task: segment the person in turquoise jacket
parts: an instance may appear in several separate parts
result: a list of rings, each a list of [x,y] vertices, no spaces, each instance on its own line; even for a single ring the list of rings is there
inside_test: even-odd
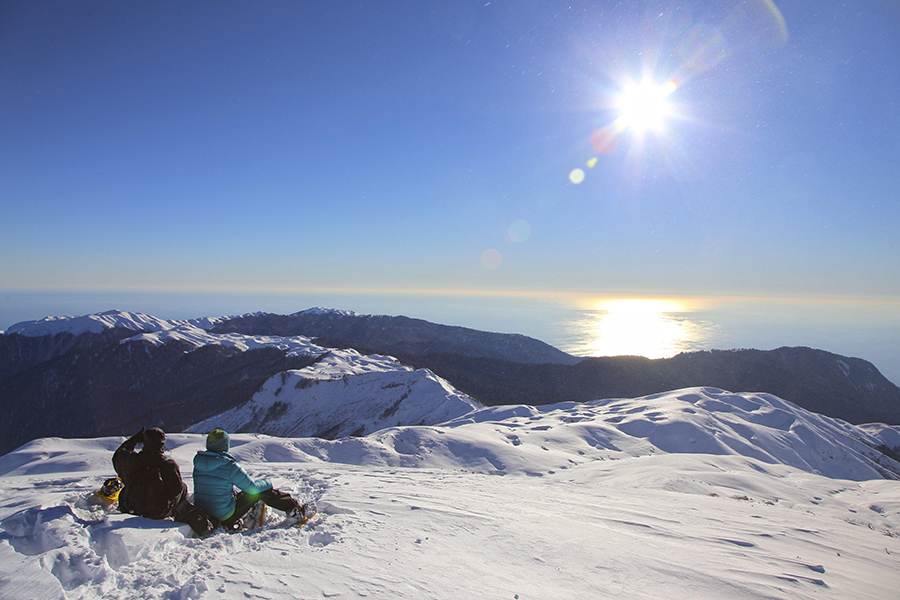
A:
[[[271,507],[284,512],[288,518],[304,518],[307,508],[289,495],[273,488],[268,478],[254,481],[229,452],[230,446],[230,435],[221,429],[216,429],[208,434],[206,444],[207,450],[198,452],[194,458],[193,465],[194,501],[206,514],[215,519],[226,529],[235,529],[240,528],[242,518],[260,501]],[[241,492],[235,493],[236,486]]]

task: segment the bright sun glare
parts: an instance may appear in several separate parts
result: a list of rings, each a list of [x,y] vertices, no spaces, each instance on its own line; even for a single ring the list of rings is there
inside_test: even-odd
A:
[[[613,121],[594,131],[591,137],[591,144],[595,151],[603,155],[611,154],[617,147],[619,136],[627,130],[633,132],[639,141],[648,130],[656,134],[664,133],[666,119],[675,113],[668,98],[679,86],[677,79],[671,79],[660,85],[647,78],[640,83],[629,82],[623,84],[620,92],[610,107],[618,111],[618,116]],[[568,177],[572,183],[577,185],[584,181],[585,172],[581,169],[573,169]],[[595,163],[589,161],[587,166],[592,169]]]
[[[592,331],[591,339],[582,350],[593,356],[614,355],[634,355],[652,358],[660,358],[671,356],[687,349],[686,343],[700,334],[691,323],[676,316],[685,308],[676,301],[657,299],[618,299],[605,301],[598,306],[598,317],[591,327]]]
[[[619,116],[616,122],[617,128],[621,131],[629,128],[639,133],[649,130],[657,133],[663,130],[666,117],[670,116],[673,111],[667,97],[677,89],[678,83],[674,80],[670,80],[661,85],[648,81],[637,84],[629,84],[624,87],[615,107],[619,110]]]

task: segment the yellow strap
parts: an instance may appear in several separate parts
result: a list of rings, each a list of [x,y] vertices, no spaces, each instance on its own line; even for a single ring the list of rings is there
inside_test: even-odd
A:
[[[117,502],[119,494],[121,490],[116,490],[110,494],[105,494],[101,491],[95,492],[99,497],[103,498],[111,503]]]

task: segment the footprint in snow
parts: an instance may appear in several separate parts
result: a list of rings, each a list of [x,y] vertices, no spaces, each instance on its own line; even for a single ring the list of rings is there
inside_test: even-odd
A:
[[[333,534],[326,532],[316,532],[309,536],[308,542],[310,546],[317,547],[323,547],[328,545],[337,541],[337,538]]]

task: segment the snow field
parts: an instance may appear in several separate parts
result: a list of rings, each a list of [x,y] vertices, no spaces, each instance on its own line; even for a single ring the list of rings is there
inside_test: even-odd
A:
[[[450,598],[455,597],[518,598],[890,598],[897,588],[900,547],[900,489],[895,481],[837,481],[782,466],[762,469],[755,459],[696,455],[659,455],[594,462],[542,477],[488,475],[459,469],[379,468],[329,464],[255,463],[248,465],[254,476],[276,476],[276,485],[318,503],[321,513],[303,529],[283,528],[272,513],[264,529],[240,534],[216,533],[204,539],[192,538],[186,525],[112,513],[102,520],[77,501],[99,484],[107,473],[84,472],[80,478],[57,474],[5,476],[2,510],[6,538],[0,541],[0,563],[4,571],[0,594],[4,598]],[[36,500],[32,532],[20,508]],[[44,593],[38,596],[21,594],[23,579]]]
[[[319,516],[299,530],[280,526],[277,511],[271,511],[262,530],[195,539],[186,525],[106,512],[84,500],[112,472],[110,459],[122,438],[37,440],[0,459],[0,598],[413,598],[646,598],[701,599],[894,598],[900,578],[900,481],[888,479],[898,467],[871,447],[896,435],[896,427],[858,427],[809,413],[773,396],[697,388],[644,397],[542,407],[510,406],[479,409],[440,425],[389,428],[364,437],[329,440],[233,434],[232,452],[255,477],[270,477],[275,485],[319,506]],[[204,445],[203,434],[169,434],[167,445],[192,490],[191,460]]]

